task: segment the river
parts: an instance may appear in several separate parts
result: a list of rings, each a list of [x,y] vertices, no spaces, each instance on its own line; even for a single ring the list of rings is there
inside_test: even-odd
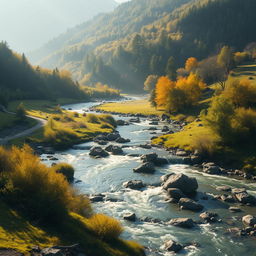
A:
[[[130,139],[129,148],[123,149],[126,154],[135,153],[141,154],[155,152],[159,155],[169,159],[170,164],[161,168],[157,168],[157,172],[153,175],[148,175],[136,174],[131,170],[141,164],[140,158],[125,156],[112,156],[101,159],[94,159],[89,156],[89,150],[83,149],[72,149],[62,152],[56,152],[55,157],[62,161],[72,164],[76,168],[75,177],[76,181],[74,185],[81,193],[90,194],[104,193],[107,198],[116,199],[114,200],[95,203],[93,205],[95,212],[103,213],[116,218],[120,220],[125,228],[122,238],[137,241],[150,249],[149,256],[167,256],[172,254],[163,250],[162,245],[170,239],[172,239],[182,244],[191,243],[199,243],[198,247],[192,246],[188,247],[180,253],[181,255],[210,256],[238,256],[242,255],[247,256],[251,256],[256,255],[256,250],[255,238],[248,237],[244,238],[234,237],[227,233],[227,229],[236,226],[241,226],[241,217],[248,214],[256,215],[256,207],[238,206],[244,211],[240,213],[230,213],[228,209],[231,204],[221,202],[217,200],[201,200],[203,193],[214,194],[221,194],[216,190],[216,186],[224,185],[228,185],[235,188],[245,187],[249,193],[256,195],[255,190],[255,183],[251,183],[247,181],[227,177],[203,174],[200,170],[191,166],[182,164],[179,158],[162,149],[155,148],[151,149],[144,149],[137,147],[140,144],[150,143],[150,138],[153,136],[149,130],[150,125],[148,120],[142,118],[141,123],[118,127],[117,129],[122,137]],[[183,173],[191,177],[195,177],[199,184],[197,199],[204,206],[204,210],[212,211],[218,213],[223,222],[215,224],[201,224],[194,228],[189,230],[160,223],[149,223],[138,221],[134,223],[123,220],[123,215],[128,212],[134,212],[138,218],[149,217],[166,221],[172,218],[183,217],[188,217],[199,221],[199,213],[195,213],[188,211],[181,211],[176,204],[170,204],[165,202],[165,195],[161,188],[155,185],[160,183],[160,177],[171,172]],[[122,183],[130,180],[141,180],[148,185],[146,188],[140,191],[127,189],[123,189]],[[65,106],[65,108],[81,113],[97,103],[84,103]],[[47,154],[40,157],[50,165],[52,161],[47,160]],[[95,142],[89,142],[79,146],[94,146]],[[166,123],[160,123],[158,133],[161,134],[161,129]],[[123,117],[115,117],[118,119],[128,119]]]

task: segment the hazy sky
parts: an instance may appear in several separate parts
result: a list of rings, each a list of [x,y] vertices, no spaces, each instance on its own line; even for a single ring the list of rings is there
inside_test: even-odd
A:
[[[107,12],[113,10],[117,3],[125,2],[125,0],[99,0],[0,0],[0,41],[6,41],[13,50],[27,53],[40,47],[47,42],[70,28],[82,23],[91,18],[100,12]]]

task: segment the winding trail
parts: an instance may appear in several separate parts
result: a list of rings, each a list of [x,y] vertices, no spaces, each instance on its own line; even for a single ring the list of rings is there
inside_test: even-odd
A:
[[[35,131],[43,127],[47,124],[47,120],[45,120],[41,118],[36,117],[28,115],[25,115],[29,118],[33,119],[37,121],[37,124],[34,126],[28,129],[22,131],[14,135],[3,137],[5,138],[0,138],[0,145],[4,145],[8,143],[11,140],[26,136],[30,135],[31,134]],[[4,106],[0,105],[0,111],[4,112],[5,113],[15,115],[15,113],[13,112],[8,111]]]

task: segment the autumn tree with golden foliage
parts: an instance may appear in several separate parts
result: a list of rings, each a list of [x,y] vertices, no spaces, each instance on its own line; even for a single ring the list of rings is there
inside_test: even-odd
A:
[[[157,84],[156,89],[156,102],[158,107],[165,107],[168,112],[176,112],[188,107],[196,105],[201,96],[202,90],[206,88],[206,84],[195,74],[191,73],[188,77],[181,77],[176,80],[178,81],[172,81],[167,77],[160,77]]]
[[[171,81],[168,77],[163,76],[159,78],[156,87],[156,102],[158,107],[166,106],[168,98],[169,93],[175,86],[175,82]]]
[[[198,66],[198,61],[195,57],[192,57],[188,58],[185,64],[185,70],[188,72],[194,72],[195,70]]]

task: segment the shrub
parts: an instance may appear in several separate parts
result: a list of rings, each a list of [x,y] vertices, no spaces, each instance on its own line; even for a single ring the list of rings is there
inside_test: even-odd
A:
[[[256,104],[256,88],[254,84],[251,81],[243,79],[244,80],[235,80],[228,84],[223,94],[226,98],[230,100],[236,107],[254,107]]]
[[[252,109],[238,108],[235,110],[235,114],[231,122],[232,129],[234,134],[234,139],[235,141],[239,141],[241,143],[255,142],[256,130],[256,111]]]
[[[80,121],[81,122],[72,122],[70,125],[71,128],[74,129],[78,129],[82,128],[86,129],[87,127],[87,126],[84,122]]]
[[[223,142],[228,142],[232,141],[232,132],[231,121],[234,115],[234,107],[232,103],[224,97],[220,96],[218,96],[213,99],[211,104],[208,110],[208,114],[202,115],[202,117],[207,126],[217,135],[222,138]]]
[[[7,153],[4,155],[10,159],[10,166],[8,163],[8,172],[5,172],[6,183],[1,185],[6,189],[1,189],[1,194],[2,198],[5,202],[29,217],[33,220],[36,220],[42,222],[59,222],[67,215],[70,210],[87,216],[91,214],[91,207],[87,199],[78,195],[69,185],[63,176],[53,172],[51,168],[41,163],[39,158],[33,154],[32,150],[29,146],[25,146],[21,149],[14,147],[8,150],[1,148],[1,153],[3,150]]]
[[[102,121],[107,123],[113,126],[114,127],[116,127],[117,126],[116,121],[112,116],[108,114],[103,114],[105,115],[100,115],[99,117],[101,121],[102,119]]]
[[[101,122],[100,121],[97,115],[89,113],[88,115],[87,113],[86,119],[89,123],[93,123],[97,124]]]
[[[73,181],[74,177],[74,173],[75,171],[72,165],[65,163],[58,163],[58,164],[52,167],[55,172],[63,175],[69,182]]]
[[[207,157],[211,157],[215,152],[217,148],[217,143],[216,139],[211,138],[213,137],[207,136],[201,136],[199,135],[193,139],[192,146],[193,150],[197,150],[198,151],[200,155]]]
[[[18,118],[18,119],[23,120],[25,117],[26,119],[26,111],[24,106],[23,103],[20,103],[17,108],[16,110],[16,114]]]
[[[74,117],[79,118],[79,113],[75,112],[74,113]]]
[[[106,216],[102,214],[96,214],[91,217],[89,221],[89,227],[100,239],[105,240],[112,241],[110,240],[116,239],[120,236],[123,231],[123,229],[119,221],[116,220],[110,217]]]
[[[48,123],[48,125],[44,127],[44,141],[51,144],[52,146],[57,147],[63,147],[61,148],[67,147],[73,144],[77,141],[79,140],[79,138],[77,134],[73,131],[71,129],[59,127],[56,127],[54,122],[52,121],[54,120],[50,120]]]

